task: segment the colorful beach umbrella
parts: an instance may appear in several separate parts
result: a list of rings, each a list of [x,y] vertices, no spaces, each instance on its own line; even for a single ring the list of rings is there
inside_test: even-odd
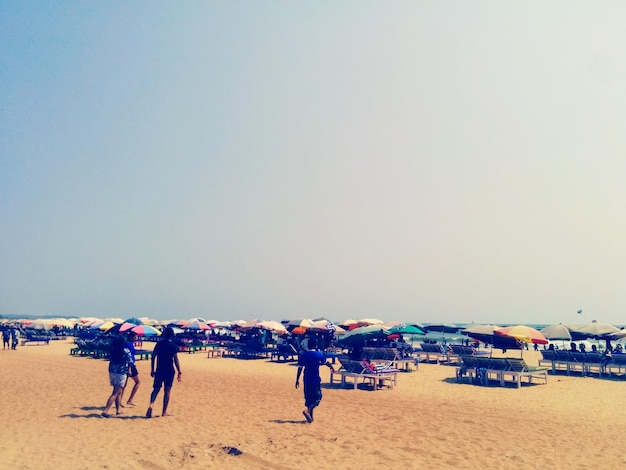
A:
[[[194,330],[210,330],[211,328],[209,325],[202,321],[197,320],[193,320],[181,326],[181,328],[185,329]]]
[[[120,325],[120,326],[118,331],[121,333],[131,329],[139,325],[140,324],[136,324],[127,321]]]
[[[290,320],[287,324],[287,327],[295,327],[310,328],[313,324],[312,320],[300,318]]]
[[[97,327],[101,331],[107,331],[116,326],[116,323],[115,323],[111,321],[107,321]]]
[[[495,335],[497,335],[512,338],[526,343],[541,344],[547,344],[548,341],[543,334],[534,328],[524,325],[517,325],[514,326],[499,328],[494,331]]]
[[[129,331],[131,331],[137,334],[138,336],[151,337],[159,336],[161,334],[160,330],[148,325],[139,325],[134,327]]]

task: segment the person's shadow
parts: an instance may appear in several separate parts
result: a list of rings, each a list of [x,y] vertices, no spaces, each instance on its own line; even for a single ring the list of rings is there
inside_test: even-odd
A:
[[[141,419],[145,419],[145,415],[127,415],[123,414],[119,415],[113,415],[109,418],[104,418],[101,413],[102,413],[102,406],[85,406],[78,409],[85,411],[93,411],[90,413],[85,414],[77,413],[70,413],[59,416],[59,418],[70,418],[74,419],[83,418],[113,419],[123,419],[128,420]]]

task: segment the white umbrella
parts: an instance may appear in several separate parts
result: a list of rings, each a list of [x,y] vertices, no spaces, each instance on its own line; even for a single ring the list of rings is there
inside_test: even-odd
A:
[[[566,325],[560,324],[556,324],[544,328],[539,331],[548,339],[551,340],[571,340],[571,334],[569,330]]]

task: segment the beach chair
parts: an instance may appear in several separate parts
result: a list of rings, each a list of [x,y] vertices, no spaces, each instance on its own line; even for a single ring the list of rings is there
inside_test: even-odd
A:
[[[270,361],[274,361],[275,360],[280,362],[282,357],[282,362],[294,361],[298,359],[298,352],[295,347],[291,344],[279,344],[271,354]]]
[[[556,354],[554,350],[550,349],[541,350],[542,359],[538,361],[539,366],[548,366],[552,369],[552,373],[556,373],[556,368],[555,363],[556,359]]]
[[[340,357],[339,361],[341,365],[340,369],[335,371],[331,371],[330,380],[331,386],[334,382],[335,376],[338,376],[342,387],[351,384],[355,390],[358,384],[367,382],[371,384],[373,391],[386,386],[393,388],[397,383],[397,375],[399,370],[394,368],[389,365],[376,366],[371,364],[364,360],[352,360],[346,357]]]
[[[574,362],[571,356],[569,351],[565,350],[555,350],[556,357],[554,361],[554,366],[555,372],[564,371],[568,376],[570,373],[570,362]]]
[[[511,368],[505,373],[511,375],[516,386],[520,388],[522,383],[522,379],[527,379],[528,383],[533,383],[533,380],[543,381],[543,384],[547,384],[548,374],[548,368],[543,366],[535,367],[527,365],[523,358],[506,358]]]
[[[586,375],[587,368],[588,358],[586,353],[581,351],[574,352],[570,352],[570,359],[569,366],[570,372],[580,372],[582,376]]]
[[[586,353],[587,358],[586,367],[587,374],[597,373],[601,377],[606,371],[607,358],[604,354],[597,352],[590,351]]]
[[[618,353],[612,355],[610,362],[606,363],[605,367],[605,371],[612,377],[614,375],[623,375],[626,381],[626,354]]]

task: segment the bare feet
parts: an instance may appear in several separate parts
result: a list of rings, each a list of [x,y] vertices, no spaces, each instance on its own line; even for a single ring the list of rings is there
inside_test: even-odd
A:
[[[172,414],[170,413],[164,412],[163,414],[162,412],[162,417],[172,416]]]
[[[148,409],[146,413],[146,418],[152,418],[152,408],[148,408]]]
[[[137,405],[134,402],[130,402],[130,401],[126,403],[126,406],[130,406],[133,407]]]
[[[313,419],[308,410],[304,410],[303,413],[308,423],[310,423],[314,420]]]

